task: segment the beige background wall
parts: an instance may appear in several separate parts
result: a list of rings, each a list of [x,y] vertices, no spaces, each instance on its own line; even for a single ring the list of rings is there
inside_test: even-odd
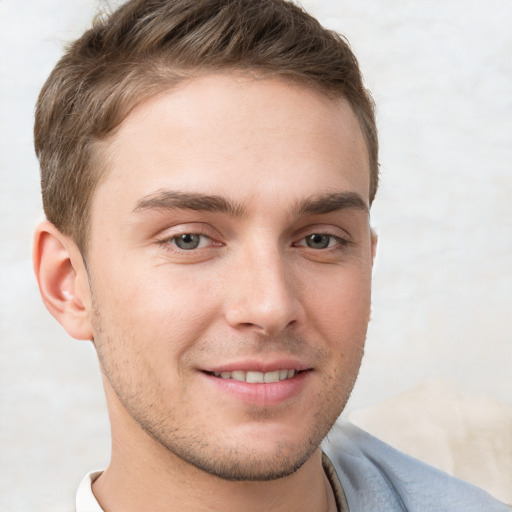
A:
[[[373,316],[361,375],[348,408],[353,411],[395,396],[429,378],[442,377],[463,392],[493,397],[512,405],[512,387],[509,374],[512,361],[512,71],[511,0],[306,0],[302,4],[330,27],[346,34],[360,60],[366,80],[377,102],[381,143],[382,185],[371,217],[380,237],[374,284]],[[41,216],[37,166],[31,143],[33,107],[39,88],[59,56],[61,45],[77,36],[86,26],[101,0],[0,0],[0,503],[0,510],[19,511],[33,510],[58,512],[72,509],[74,489],[85,472],[105,464],[109,456],[108,424],[93,350],[89,343],[70,340],[41,305],[32,275],[30,259],[32,229]]]

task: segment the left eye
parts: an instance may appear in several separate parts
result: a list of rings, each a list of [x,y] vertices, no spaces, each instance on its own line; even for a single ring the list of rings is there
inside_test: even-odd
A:
[[[175,246],[182,250],[192,250],[203,247],[207,244],[210,239],[205,235],[190,233],[186,233],[179,235],[172,238],[171,241]]]
[[[339,238],[332,235],[318,233],[314,233],[306,237],[301,241],[300,245],[305,245],[313,249],[323,249],[331,247],[340,242]]]

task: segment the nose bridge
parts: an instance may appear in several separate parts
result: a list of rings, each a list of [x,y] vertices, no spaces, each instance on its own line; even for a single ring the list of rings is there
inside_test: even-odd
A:
[[[228,307],[226,314],[227,320],[234,328],[251,328],[266,334],[274,334],[284,329],[299,320],[301,307],[299,299],[296,294],[295,285],[285,257],[276,242],[272,243],[268,242],[263,244],[251,244],[240,251],[237,260],[237,266],[236,277],[229,288]]]

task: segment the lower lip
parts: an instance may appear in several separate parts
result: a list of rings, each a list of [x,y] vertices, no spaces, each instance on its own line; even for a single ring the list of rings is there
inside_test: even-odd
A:
[[[301,391],[310,375],[311,371],[304,371],[299,373],[292,378],[277,382],[271,383],[250,383],[243,381],[239,381],[232,379],[223,379],[209,374],[203,373],[205,378],[224,393],[246,403],[259,406],[269,406],[278,405],[287,401],[298,395]]]

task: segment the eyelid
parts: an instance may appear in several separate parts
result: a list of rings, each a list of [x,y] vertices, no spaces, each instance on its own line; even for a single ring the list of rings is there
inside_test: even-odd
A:
[[[206,223],[202,222],[184,222],[171,225],[169,225],[159,231],[159,233],[155,235],[155,239],[168,239],[185,234],[190,234],[203,235],[212,238],[218,237],[218,235],[213,228]]]

